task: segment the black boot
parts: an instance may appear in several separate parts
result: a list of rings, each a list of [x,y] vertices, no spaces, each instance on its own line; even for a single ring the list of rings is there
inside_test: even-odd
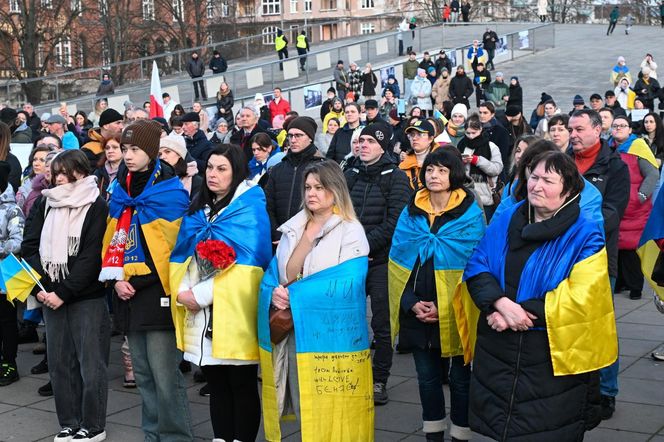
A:
[[[429,442],[444,442],[444,433],[442,430],[441,432],[427,433],[426,434],[426,441]]]

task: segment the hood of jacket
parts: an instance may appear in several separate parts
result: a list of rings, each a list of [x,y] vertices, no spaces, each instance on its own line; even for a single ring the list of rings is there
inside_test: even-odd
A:
[[[6,189],[5,190],[1,195],[0,193],[0,205],[12,204],[16,204],[16,202],[14,190],[11,184],[8,184]]]

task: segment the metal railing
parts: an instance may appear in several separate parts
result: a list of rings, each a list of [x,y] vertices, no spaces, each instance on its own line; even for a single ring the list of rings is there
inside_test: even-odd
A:
[[[116,88],[149,79],[152,60],[156,61],[163,76],[167,77],[186,73],[186,66],[192,51],[198,51],[207,64],[213,50],[219,50],[228,62],[241,60],[249,61],[253,58],[274,52],[274,44],[263,44],[263,40],[266,36],[262,34],[248,36],[199,46],[176,50],[101,66],[59,72],[40,77],[21,80],[10,79],[5,81],[0,90],[6,91],[6,100],[14,94],[22,94],[22,85],[32,85],[43,88],[42,96],[50,97],[46,101],[64,101],[81,95],[81,89],[85,89],[89,92],[96,90],[99,80],[104,73],[111,73]],[[291,29],[283,30],[287,34],[307,29],[309,38],[312,43],[323,42],[321,32],[322,27],[335,25],[338,29],[343,26],[364,20],[377,21],[379,33],[394,29],[393,23],[404,15],[402,12],[390,12],[363,17],[344,17],[326,21],[309,21],[308,25],[299,24]],[[356,37],[352,34],[334,38],[336,41]],[[291,46],[294,45],[295,36],[291,36]],[[417,14],[419,9],[406,14]],[[83,82],[91,83],[80,88]]]
[[[394,60],[398,46],[398,33],[393,32],[381,35],[372,35],[363,40],[309,52],[306,69],[299,78],[285,81],[279,70],[279,60],[274,60],[250,66],[243,66],[230,69],[224,74],[226,80],[234,90],[237,102],[252,101],[256,91],[264,91],[279,86],[290,97],[290,91],[301,89],[304,85],[331,84],[331,69],[318,71],[316,55],[327,52],[333,64],[338,59],[347,59],[345,52],[351,46],[359,46],[361,56],[357,61],[376,63],[373,69],[402,63],[403,59]],[[550,48],[555,46],[555,27],[552,23],[526,26],[519,31],[507,32],[501,31],[506,25],[493,23],[492,27],[500,36],[504,36],[509,60]],[[419,27],[414,45],[418,52],[449,47],[445,42],[450,33],[450,28],[462,25],[437,24]],[[124,89],[116,95],[133,96],[134,103],[141,104],[149,95],[149,83]],[[244,84],[249,69],[260,69],[266,80],[260,88],[247,88]],[[191,90],[191,79],[187,78],[162,80],[162,89],[177,86],[182,89]],[[92,110],[96,97],[89,95],[68,101],[69,104],[75,103],[79,109]],[[456,61],[462,60],[471,44],[454,47]],[[379,40],[387,40],[387,54],[376,55],[376,45]],[[35,107],[39,111],[50,111],[52,103]],[[192,101],[180,99],[183,105],[188,105]],[[486,24],[482,24],[482,29],[477,31],[481,34]],[[515,24],[510,22],[509,26],[513,28]],[[503,59],[508,58],[502,54]]]

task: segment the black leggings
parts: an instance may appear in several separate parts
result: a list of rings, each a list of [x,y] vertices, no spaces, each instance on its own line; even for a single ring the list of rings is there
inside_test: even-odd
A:
[[[227,441],[239,440],[245,442],[255,441],[258,433],[261,415],[261,409],[257,379],[257,365],[209,365],[200,367],[205,375],[210,388],[210,414],[215,438],[221,438]]]
[[[6,295],[0,293],[0,347],[1,349],[0,358],[2,362],[14,364],[17,355],[18,341],[18,335],[17,312],[15,306],[6,299]]]

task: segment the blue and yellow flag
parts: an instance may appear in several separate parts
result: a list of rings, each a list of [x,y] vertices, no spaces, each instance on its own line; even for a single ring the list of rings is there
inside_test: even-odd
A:
[[[178,348],[184,351],[184,321],[187,310],[176,302],[180,284],[194,255],[197,244],[205,240],[220,240],[232,247],[236,253],[236,262],[228,269],[214,275],[214,289],[212,340],[212,354],[214,358],[258,361],[257,313],[259,285],[271,257],[271,244],[270,221],[267,213],[264,193],[260,187],[252,185],[237,197],[217,216],[210,222],[203,209],[183,218],[176,244],[170,259],[171,305],[176,332]]]
[[[10,254],[5,259],[0,262],[0,272],[2,279],[2,288],[7,294],[8,301],[12,302],[17,299],[22,302],[25,302],[35,286],[42,277],[25,261],[19,261],[14,254]]]
[[[399,317],[401,306],[401,298],[412,271],[418,259],[422,264],[433,257],[439,320],[441,353],[444,358],[463,354],[463,349],[458,332],[452,301],[456,287],[460,281],[466,264],[475,247],[482,237],[485,229],[484,214],[476,203],[472,203],[463,215],[442,225],[436,234],[432,233],[426,215],[411,215],[409,207],[404,208],[397,223],[390,252],[388,268],[388,280],[391,330],[393,343],[399,331]]]
[[[103,258],[115,233],[118,221],[125,207],[131,207],[133,211],[124,256],[123,277],[126,281],[132,276],[145,275],[151,272],[145,262],[144,250],[142,245],[140,232],[142,232],[165,293],[170,295],[169,274],[169,258],[176,241],[182,217],[189,207],[189,195],[177,177],[154,183],[162,172],[160,161],[157,160],[154,171],[142,193],[133,198],[120,186],[116,186],[109,203],[109,218],[103,241],[102,254]],[[113,279],[113,275],[105,276],[105,267],[99,276],[101,281]]]
[[[639,242],[637,252],[641,260],[641,266],[644,276],[659,298],[664,302],[664,287],[662,287],[652,280],[652,273],[660,251],[656,241],[664,238],[664,187],[661,187],[654,202],[653,207]]]
[[[369,442],[374,441],[374,417],[373,384],[366,315],[366,298],[365,283],[369,259],[362,257],[352,259],[299,280],[288,286],[294,326],[301,415],[302,441],[344,442],[348,441]],[[269,326],[269,312],[273,289],[279,285],[277,261],[274,257],[261,283],[258,317],[258,325],[262,379],[262,399],[265,436],[268,441],[281,441],[280,420],[277,391],[285,386],[276,386]]]
[[[517,303],[532,299],[545,299],[546,325],[554,375],[559,376],[583,373],[608,366],[617,359],[617,335],[611,290],[608,275],[608,261],[602,227],[581,215],[576,222],[563,234],[539,247],[528,259],[522,271],[516,299]],[[490,273],[505,291],[505,261],[508,251],[507,231],[513,215],[524,202],[520,202],[503,213],[496,222],[491,223],[466,267],[462,282],[455,295],[454,306],[464,347],[464,354],[467,364],[472,358],[476,339],[477,323],[481,316],[468,291],[465,281],[482,273]]]

